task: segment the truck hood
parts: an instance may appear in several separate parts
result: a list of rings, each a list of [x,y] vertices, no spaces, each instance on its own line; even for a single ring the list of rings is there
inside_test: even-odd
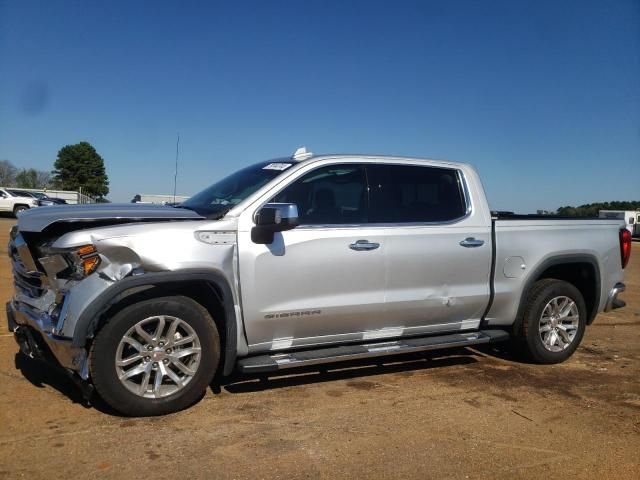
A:
[[[90,204],[86,205],[66,205],[41,207],[27,210],[18,215],[18,227],[21,232],[41,232],[50,226],[57,223],[90,222],[96,222],[97,226],[102,223],[119,222],[178,220],[194,220],[205,218],[191,210],[160,205],[122,204]]]

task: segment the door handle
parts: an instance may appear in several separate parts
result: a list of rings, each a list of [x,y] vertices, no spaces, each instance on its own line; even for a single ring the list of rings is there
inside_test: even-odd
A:
[[[365,251],[377,249],[380,245],[379,243],[371,242],[367,240],[358,240],[355,242],[350,244],[349,247],[350,249],[358,251]]]
[[[472,237],[469,237],[459,242],[460,245],[464,247],[471,248],[483,246],[484,242],[483,240],[479,240]]]

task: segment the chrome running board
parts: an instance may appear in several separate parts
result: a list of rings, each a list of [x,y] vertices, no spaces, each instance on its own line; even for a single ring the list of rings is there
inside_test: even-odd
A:
[[[264,354],[240,359],[237,363],[239,371],[243,373],[260,373],[276,371],[291,368],[358,359],[443,349],[498,342],[508,340],[510,336],[505,330],[483,330],[471,332],[424,337],[407,338],[389,341],[351,345],[283,353]]]

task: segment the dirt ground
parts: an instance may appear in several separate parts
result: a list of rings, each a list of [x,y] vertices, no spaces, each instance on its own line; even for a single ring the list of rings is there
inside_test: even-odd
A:
[[[0,314],[0,478],[222,478],[226,479],[369,478],[463,479],[562,478],[640,479],[640,243],[635,243],[626,276],[625,308],[599,317],[587,331],[581,347],[569,361],[553,367],[522,364],[497,351],[464,349],[442,353],[346,364],[260,380],[241,376],[224,385],[212,387],[201,401],[186,411],[159,418],[132,419],[120,417],[101,404],[85,407],[71,382],[54,370],[17,354],[18,348],[7,329],[4,308]],[[6,246],[11,219],[0,219],[0,300],[6,301],[13,291]]]

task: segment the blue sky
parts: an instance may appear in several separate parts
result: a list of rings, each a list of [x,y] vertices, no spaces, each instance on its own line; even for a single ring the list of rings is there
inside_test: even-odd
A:
[[[0,1],[0,159],[8,159],[17,166],[50,170],[60,147],[83,140],[91,142],[105,160],[111,183],[110,200],[129,201],[135,193],[168,193],[172,192],[176,133],[181,135],[178,193],[191,194],[242,165],[290,153],[303,144],[316,153],[372,153],[420,156],[470,162],[479,168],[492,208],[524,212],[595,201],[640,199],[640,3],[636,0],[590,1],[316,1],[194,2]]]

